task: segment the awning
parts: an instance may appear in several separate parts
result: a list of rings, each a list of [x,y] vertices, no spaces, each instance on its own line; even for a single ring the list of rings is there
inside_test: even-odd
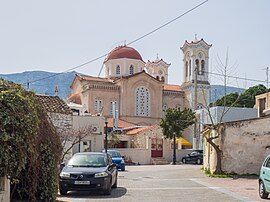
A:
[[[192,144],[188,141],[185,139],[181,137],[180,137],[182,145],[183,146],[192,146]],[[176,144],[178,144],[178,139],[176,139]]]

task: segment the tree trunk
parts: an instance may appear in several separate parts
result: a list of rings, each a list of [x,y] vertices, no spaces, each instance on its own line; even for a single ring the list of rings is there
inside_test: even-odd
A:
[[[220,149],[218,145],[216,145],[212,140],[210,141],[209,142],[209,143],[212,147],[213,145],[213,147],[216,152],[217,163],[216,166],[215,171],[212,173],[217,174],[221,174],[223,173],[222,168],[222,163],[221,159],[222,155],[222,151]]]

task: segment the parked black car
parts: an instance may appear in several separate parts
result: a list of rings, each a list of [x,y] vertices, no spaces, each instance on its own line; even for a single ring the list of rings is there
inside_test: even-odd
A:
[[[203,150],[196,150],[194,151],[189,154],[185,155],[182,159],[182,163],[191,163],[202,164],[203,162]]]
[[[102,190],[104,194],[109,195],[111,194],[111,188],[117,188],[117,180],[118,172],[116,166],[116,164],[112,162],[111,156],[105,153],[91,152],[84,152],[82,153],[78,153],[73,156],[61,171],[59,181],[59,189],[61,195],[66,195],[68,191],[87,191],[97,189]]]

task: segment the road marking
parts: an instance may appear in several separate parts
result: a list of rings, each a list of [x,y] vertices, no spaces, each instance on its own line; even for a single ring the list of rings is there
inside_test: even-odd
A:
[[[190,179],[190,180],[202,185],[215,190],[228,195],[239,200],[246,202],[256,202],[256,201],[249,198],[236,193],[230,191],[226,189],[219,187],[213,187],[209,184],[205,182],[201,181],[197,179]]]
[[[211,188],[209,187],[167,187],[159,188],[148,187],[144,188],[127,188],[127,190],[203,190]],[[212,189],[216,189],[220,187],[211,187]]]

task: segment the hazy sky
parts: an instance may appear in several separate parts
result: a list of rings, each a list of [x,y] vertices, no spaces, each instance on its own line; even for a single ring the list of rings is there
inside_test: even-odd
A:
[[[6,74],[34,70],[41,70],[55,72],[61,72],[105,54],[117,46],[133,40],[169,21],[202,2],[204,0],[137,0],[133,1],[123,0],[104,1],[100,0],[48,0],[44,1],[28,0],[0,0],[0,74]],[[261,80],[266,80],[266,73],[263,69],[270,66],[270,55],[269,51],[270,43],[270,0],[209,0],[206,4],[157,32],[131,45],[142,55],[144,61],[156,59],[157,54],[167,62],[171,64],[169,71],[169,83],[178,84],[182,83],[182,59],[183,55],[180,49],[185,40],[194,40],[195,33],[199,38],[203,38],[206,42],[213,45],[210,51],[211,68],[213,72],[219,72],[217,63],[218,57],[225,63],[225,56],[228,48],[229,58],[229,75]],[[75,70],[82,73],[97,76],[103,63],[104,58]],[[229,85],[243,87],[258,84],[257,82],[229,79]],[[221,83],[221,77],[211,76],[211,83]]]

